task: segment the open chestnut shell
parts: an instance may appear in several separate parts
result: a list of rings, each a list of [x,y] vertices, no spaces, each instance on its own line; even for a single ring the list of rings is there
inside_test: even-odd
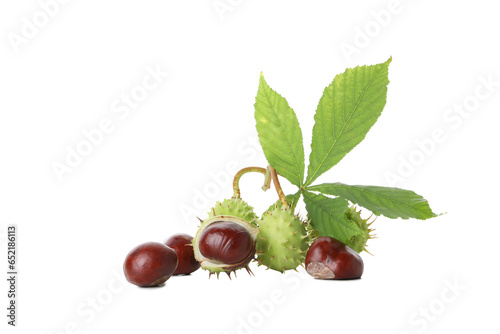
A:
[[[229,273],[242,268],[249,270],[248,265],[251,260],[255,258],[256,248],[256,237],[260,231],[259,228],[238,217],[218,215],[220,216],[214,216],[203,222],[193,240],[194,256],[200,263],[202,268],[216,274],[223,272]]]
[[[131,283],[140,287],[148,287],[160,285],[167,281],[177,268],[178,260],[177,255],[173,249],[161,243],[155,242],[148,242],[135,247],[127,256],[123,266],[126,279]]]
[[[173,249],[176,253],[178,258],[178,263],[177,268],[172,275],[188,275],[193,272],[200,268],[200,264],[194,257],[194,253],[192,243],[193,236],[192,238],[190,235],[184,234],[175,234],[167,239],[164,243],[167,246]]]
[[[362,277],[364,268],[364,264],[362,259],[357,252],[336,239],[329,237],[319,237],[310,247],[307,253],[305,261],[306,271],[315,278],[320,279],[353,279]]]
[[[199,244],[200,251],[202,255],[210,259],[232,265],[242,262],[250,256],[253,250],[255,251],[250,233],[243,227],[232,222],[224,221],[216,221],[208,227],[205,230],[200,239]]]

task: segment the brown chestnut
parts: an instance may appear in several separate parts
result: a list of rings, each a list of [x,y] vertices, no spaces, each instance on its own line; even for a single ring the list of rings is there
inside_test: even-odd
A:
[[[193,239],[193,247],[195,259],[200,262],[201,268],[210,272],[210,275],[216,274],[218,278],[219,273],[224,272],[230,276],[230,273],[238,270],[244,268],[251,274],[248,264],[255,258],[256,250],[256,242],[257,236],[260,232],[260,229],[252,223],[248,222],[241,218],[234,216],[217,215],[203,221],[198,231]]]
[[[329,237],[319,237],[310,247],[306,255],[305,264],[307,272],[316,279],[353,279],[362,277],[364,266],[363,261],[359,254],[352,249],[336,239]]]
[[[206,258],[230,265],[240,263],[252,256],[252,252],[255,253],[255,242],[253,241],[249,231],[242,226],[228,221],[221,221],[213,223],[205,229],[199,241],[199,249],[202,255]]]
[[[178,260],[176,253],[173,249],[161,243],[155,242],[148,242],[140,245],[133,249],[127,256],[124,263],[124,273],[127,280],[133,284],[142,287],[147,287],[160,285],[167,281],[177,268]]]
[[[171,248],[176,252],[178,259],[178,263],[177,268],[172,275],[187,275],[195,271],[200,268],[200,263],[195,259],[194,254],[192,243],[193,237],[186,234],[176,234],[167,239],[164,243],[167,246]]]

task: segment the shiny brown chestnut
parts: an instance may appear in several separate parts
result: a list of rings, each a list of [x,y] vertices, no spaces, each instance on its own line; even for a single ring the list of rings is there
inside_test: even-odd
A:
[[[193,238],[189,235],[185,234],[176,234],[165,240],[164,244],[169,247],[173,249],[176,253],[178,258],[178,264],[177,268],[172,275],[188,275],[193,272],[200,268],[200,263],[195,259],[194,254],[192,243]]]
[[[306,255],[305,264],[307,272],[316,279],[353,279],[362,277],[364,266],[363,261],[359,254],[352,249],[336,239],[329,237],[320,237],[311,245]]]
[[[213,223],[205,229],[199,241],[199,249],[202,255],[207,258],[213,260],[229,265],[241,263],[252,256],[252,253],[255,254],[255,244],[249,232],[243,226],[227,221],[222,221]]]
[[[123,268],[126,279],[133,284],[142,287],[148,287],[160,285],[169,279],[176,269],[178,262],[177,255],[173,249],[161,243],[155,242],[148,242],[140,245],[133,249],[126,257]]]

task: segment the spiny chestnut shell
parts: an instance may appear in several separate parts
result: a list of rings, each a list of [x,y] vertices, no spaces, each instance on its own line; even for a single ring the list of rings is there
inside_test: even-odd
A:
[[[351,279],[360,278],[363,273],[364,265],[362,259],[357,252],[336,239],[329,237],[319,237],[310,247],[306,256],[305,265],[308,273],[315,278],[320,279]]]
[[[194,256],[200,263],[202,268],[211,272],[209,273],[231,272],[243,268],[248,268],[248,264],[255,256],[255,247],[257,234],[260,232],[259,228],[239,217],[219,215],[210,218],[204,221],[200,227],[193,241]]]
[[[357,211],[355,207],[351,206],[345,213],[346,217],[349,221],[354,222],[358,226],[361,231],[361,233],[352,237],[346,244],[348,246],[354,250],[358,253],[364,251],[368,252],[366,248],[367,241],[375,237],[371,234],[374,230],[370,228],[370,226],[374,220],[371,222],[367,221],[370,219],[363,219],[361,216],[361,210]]]
[[[225,199],[221,202],[217,201],[215,205],[211,209],[208,213],[209,218],[216,216],[233,216],[238,217],[246,221],[255,226],[258,224],[255,222],[258,218],[254,212],[254,209],[245,201],[240,198],[232,198],[230,199]]]
[[[171,248],[176,252],[178,259],[178,264],[177,268],[172,275],[187,275],[195,271],[200,268],[200,264],[194,257],[194,253],[192,243],[193,236],[192,238],[190,235],[184,234],[176,234],[167,239],[164,244]]]
[[[283,273],[287,270],[292,270],[303,264],[309,244],[309,240],[305,225],[298,216],[294,215],[293,211],[288,208],[285,209],[276,207],[273,211],[267,211],[259,222],[261,232],[257,238],[257,260],[259,264]]]
[[[131,251],[127,256],[124,263],[124,273],[127,280],[133,284],[142,287],[147,287],[160,285],[169,279],[177,267],[178,261],[178,257],[173,249],[161,243],[155,242],[148,242],[138,246]]]

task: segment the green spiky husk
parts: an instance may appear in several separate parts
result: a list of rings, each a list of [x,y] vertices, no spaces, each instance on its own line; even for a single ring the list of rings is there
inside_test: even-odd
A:
[[[306,230],[308,235],[309,241],[309,243],[312,244],[317,238],[321,236],[319,231],[312,226],[313,225],[309,223],[311,222],[306,222]]]
[[[371,224],[367,221],[370,219],[363,219],[361,216],[361,211],[356,211],[356,208],[353,206],[346,211],[346,216],[349,221],[355,222],[357,226],[361,229],[362,233],[357,235],[353,236],[346,245],[353,249],[358,253],[361,253],[362,251],[366,251],[367,240],[374,238],[370,233],[375,230],[369,228]]]
[[[280,272],[296,269],[300,265],[304,263],[306,253],[309,246],[309,240],[305,225],[297,215],[296,217],[290,209],[274,209],[276,210],[266,212],[263,218],[259,221],[260,233],[257,237],[257,260],[259,264]]]
[[[232,198],[230,199],[226,199],[221,202],[218,201],[214,206],[208,213],[209,218],[216,216],[233,216],[238,217],[248,222],[257,228],[257,223],[256,221],[258,218],[254,211],[253,207],[251,206],[245,201],[240,198]]]
[[[192,241],[194,254],[195,259],[200,262],[201,268],[210,272],[210,274],[218,274],[222,272],[228,273],[228,274],[242,268],[246,268],[249,272],[248,264],[255,258],[255,250],[256,238],[260,231],[259,228],[242,219],[239,217],[233,216],[217,215],[203,221],[195,236]],[[239,225],[245,228],[249,233],[254,243],[252,250],[247,258],[239,263],[235,264],[225,264],[218,261],[207,258],[201,254],[199,247],[199,241],[204,232],[207,227],[216,222],[231,222]]]

